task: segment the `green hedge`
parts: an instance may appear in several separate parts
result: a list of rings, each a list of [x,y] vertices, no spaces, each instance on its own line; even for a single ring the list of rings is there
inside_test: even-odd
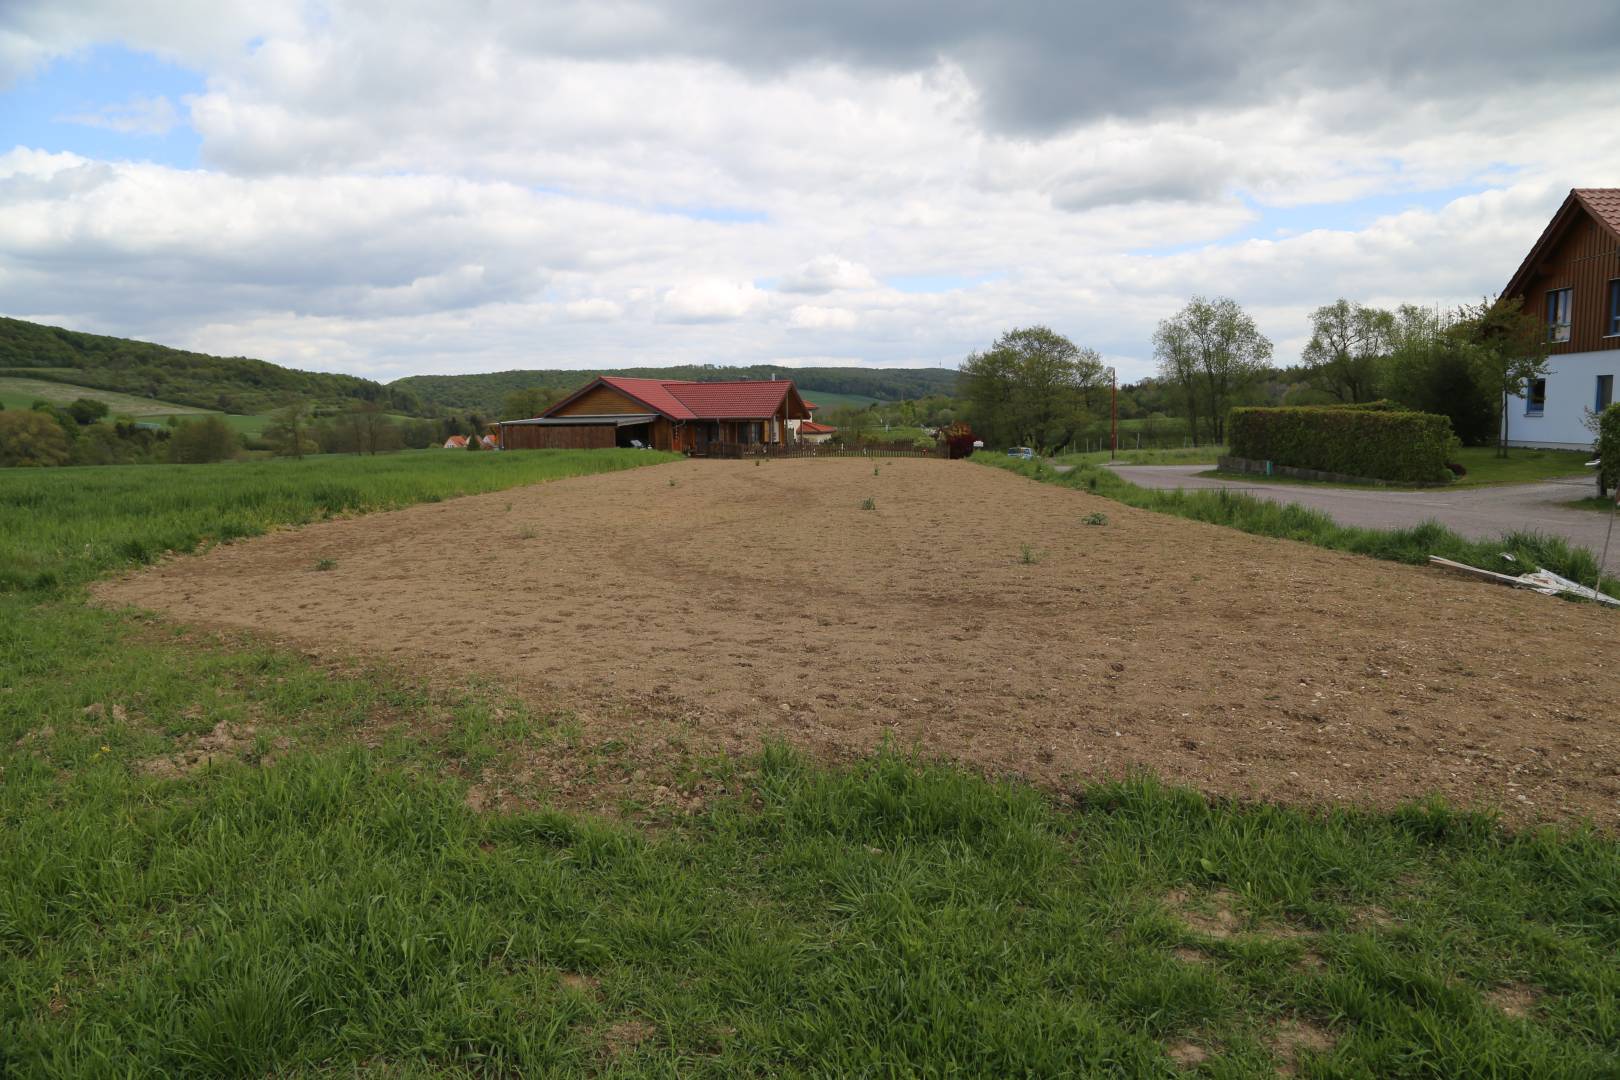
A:
[[[1399,482],[1436,482],[1450,479],[1446,464],[1454,455],[1458,445],[1448,417],[1430,413],[1330,407],[1238,408],[1232,410],[1228,427],[1230,451],[1234,457],[1271,461],[1277,464]]]
[[[1597,451],[1601,459],[1602,484],[1605,491],[1620,488],[1620,401],[1606,407],[1600,415]]]

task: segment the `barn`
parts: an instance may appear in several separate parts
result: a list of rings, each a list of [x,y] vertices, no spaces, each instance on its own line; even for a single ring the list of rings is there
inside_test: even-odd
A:
[[[504,421],[498,426],[503,449],[592,449],[639,445],[700,455],[729,446],[786,445],[795,438],[788,421],[807,420],[811,414],[792,380],[741,380],[721,382],[697,382],[600,376],[567,396],[538,417]]]

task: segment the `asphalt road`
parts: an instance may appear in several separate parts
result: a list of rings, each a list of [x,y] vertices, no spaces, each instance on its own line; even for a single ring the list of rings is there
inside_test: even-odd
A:
[[[1257,483],[1200,476],[1210,465],[1184,466],[1113,466],[1120,475],[1145,488],[1230,488],[1282,503],[1297,503],[1325,511],[1342,524],[1382,528],[1409,527],[1433,519],[1470,538],[1487,539],[1512,530],[1533,530],[1558,535],[1600,554],[1611,518],[1597,511],[1571,509],[1559,504],[1596,494],[1592,480],[1583,478],[1513,485],[1414,491]],[[1620,526],[1618,522],[1605,568],[1620,574]]]

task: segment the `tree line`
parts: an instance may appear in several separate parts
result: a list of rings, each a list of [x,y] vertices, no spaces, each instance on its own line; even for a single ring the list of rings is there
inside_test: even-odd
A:
[[[1157,377],[1118,387],[1118,417],[1153,435],[1155,426],[1194,445],[1224,443],[1226,419],[1233,406],[1253,404],[1358,404],[1384,399],[1413,410],[1445,415],[1464,444],[1485,445],[1495,440],[1505,453],[1506,405],[1547,372],[1546,328],[1515,299],[1467,304],[1448,310],[1405,305],[1389,311],[1341,299],[1317,308],[1311,316],[1312,334],[1296,365],[1279,369],[1273,365],[1274,345],[1235,300],[1194,296],[1179,312],[1159,322],[1152,336]],[[990,446],[1027,445],[1047,454],[1058,453],[1108,432],[1110,372],[1095,350],[1075,343],[1045,326],[1008,330],[987,349],[970,355],[961,365],[961,415]]]

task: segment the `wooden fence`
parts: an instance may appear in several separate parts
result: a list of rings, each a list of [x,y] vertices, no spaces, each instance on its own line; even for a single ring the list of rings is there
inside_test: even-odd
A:
[[[768,457],[788,458],[825,457],[945,458],[944,448],[919,449],[910,447],[866,446],[840,446],[832,444],[796,444],[780,445],[764,443],[752,444],[710,442],[707,447],[694,451],[694,455],[719,458]]]

